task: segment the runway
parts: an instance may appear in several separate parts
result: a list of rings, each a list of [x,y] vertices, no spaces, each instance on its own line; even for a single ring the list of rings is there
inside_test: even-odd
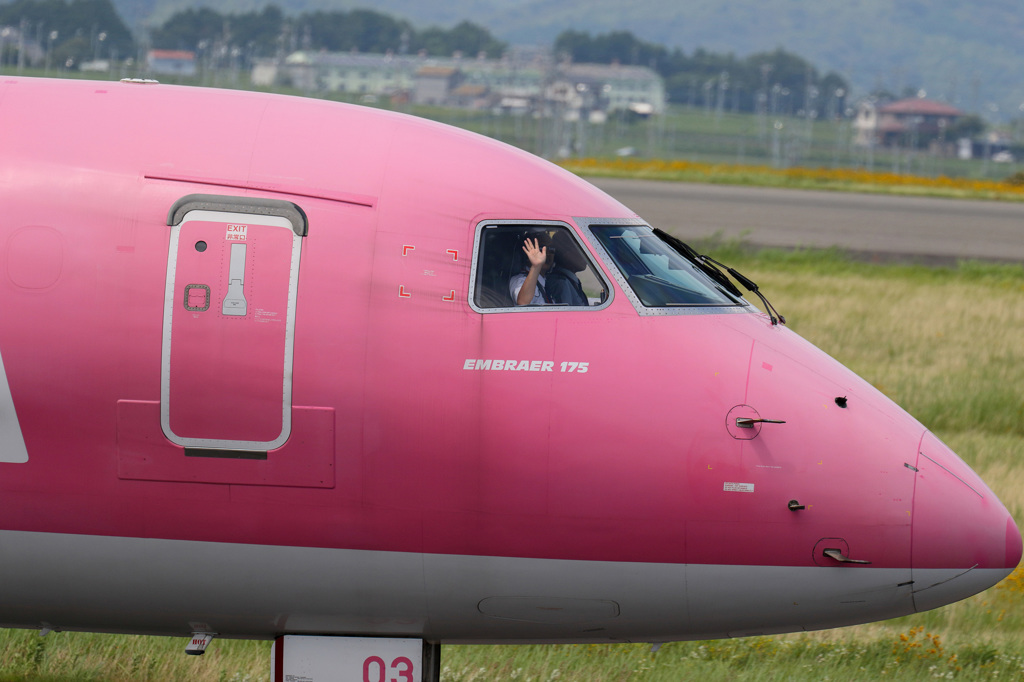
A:
[[[947,199],[698,184],[610,178],[586,178],[654,225],[685,239],[694,240],[715,235],[728,239],[739,238],[750,244],[775,247],[838,247],[880,260],[913,260],[927,262],[953,262],[963,259],[1024,262],[1024,203]]]

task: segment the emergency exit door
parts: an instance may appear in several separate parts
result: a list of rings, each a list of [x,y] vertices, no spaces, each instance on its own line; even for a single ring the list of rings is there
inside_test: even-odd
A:
[[[305,215],[296,205],[285,201],[192,194],[176,203],[167,220],[171,227],[164,309],[161,383],[161,425],[167,439],[183,447],[222,451],[268,451],[284,445],[291,432],[291,389],[295,310],[302,239],[307,231]]]

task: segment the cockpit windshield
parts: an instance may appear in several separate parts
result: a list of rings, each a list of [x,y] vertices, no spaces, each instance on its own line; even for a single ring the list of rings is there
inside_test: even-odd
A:
[[[736,306],[744,303],[703,273],[692,263],[658,237],[650,227],[642,225],[591,225],[590,229],[609,255],[636,296],[644,306],[653,307],[682,306]]]

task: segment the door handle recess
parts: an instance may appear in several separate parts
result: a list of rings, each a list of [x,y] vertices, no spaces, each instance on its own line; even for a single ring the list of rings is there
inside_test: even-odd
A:
[[[828,548],[823,550],[824,555],[840,563],[861,564],[871,564],[871,562],[867,560],[852,559],[842,554],[840,549]]]

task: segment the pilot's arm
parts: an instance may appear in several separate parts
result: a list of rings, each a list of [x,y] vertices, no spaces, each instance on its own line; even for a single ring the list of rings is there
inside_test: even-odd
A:
[[[547,261],[547,247],[539,247],[537,238],[532,240],[527,238],[522,247],[530,263],[530,267],[525,280],[517,295],[516,304],[521,306],[530,304],[536,292],[537,283]]]

